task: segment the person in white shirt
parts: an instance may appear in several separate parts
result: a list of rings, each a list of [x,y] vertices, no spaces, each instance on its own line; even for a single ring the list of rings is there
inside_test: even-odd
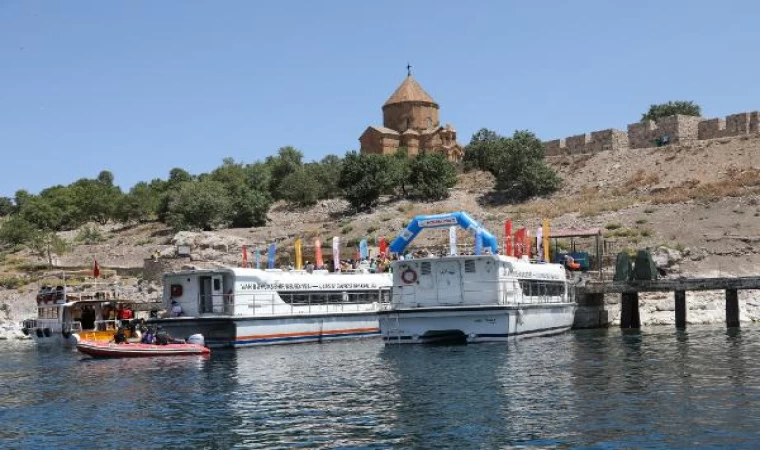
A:
[[[179,317],[183,315],[183,311],[181,306],[176,300],[172,300],[170,309],[169,314],[170,317]]]

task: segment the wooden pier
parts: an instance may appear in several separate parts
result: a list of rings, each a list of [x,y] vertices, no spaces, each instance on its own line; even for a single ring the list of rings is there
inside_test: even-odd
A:
[[[603,282],[589,281],[583,286],[577,288],[577,294],[591,296],[602,296],[606,294],[618,293],[622,294],[621,305],[621,328],[640,328],[639,303],[639,292],[673,292],[675,300],[676,328],[686,328],[686,291],[724,290],[726,301],[726,327],[739,327],[739,314],[738,291],[748,289],[760,289],[760,277],[707,278],[686,278],[645,281],[613,282]]]

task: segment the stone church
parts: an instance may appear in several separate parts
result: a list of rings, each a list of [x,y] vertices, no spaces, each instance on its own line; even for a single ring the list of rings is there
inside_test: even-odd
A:
[[[383,106],[383,126],[369,126],[359,138],[361,154],[393,154],[401,147],[406,147],[410,157],[425,152],[433,152],[442,153],[450,162],[460,162],[463,155],[463,147],[456,142],[456,130],[450,125],[440,126],[439,117],[439,106],[423,89],[410,73]]]

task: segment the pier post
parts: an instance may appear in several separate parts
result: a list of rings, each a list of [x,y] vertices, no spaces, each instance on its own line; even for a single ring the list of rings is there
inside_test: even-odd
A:
[[[627,329],[628,328],[640,328],[639,301],[638,292],[625,292],[622,294],[621,317],[621,328]]]
[[[728,328],[736,327],[740,327],[739,318],[739,314],[738,291],[735,289],[726,289],[726,324]]]
[[[674,292],[675,302],[675,322],[676,328],[682,329],[686,327],[686,298],[684,290],[677,290]]]

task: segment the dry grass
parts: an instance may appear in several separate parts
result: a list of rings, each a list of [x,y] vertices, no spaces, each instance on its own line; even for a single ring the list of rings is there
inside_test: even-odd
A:
[[[697,180],[687,180],[677,186],[664,189],[654,194],[651,199],[652,204],[667,204],[684,203],[689,201],[712,202],[728,197],[738,197],[760,193],[760,169],[754,168],[742,170],[732,166],[726,171],[725,178],[719,181],[710,183],[701,183]]]
[[[577,213],[582,217],[593,217],[604,212],[622,210],[638,202],[637,198],[625,197],[614,198],[606,197],[602,197],[597,189],[593,188],[584,188],[580,193],[574,196],[566,198],[542,199],[534,201],[528,204],[517,207],[515,212],[521,215],[535,216],[546,218],[555,218],[570,213]]]
[[[615,195],[626,195],[632,192],[646,189],[658,183],[660,179],[658,175],[653,173],[647,173],[644,169],[639,169],[624,182],[623,185],[617,188],[613,189],[612,194]]]

